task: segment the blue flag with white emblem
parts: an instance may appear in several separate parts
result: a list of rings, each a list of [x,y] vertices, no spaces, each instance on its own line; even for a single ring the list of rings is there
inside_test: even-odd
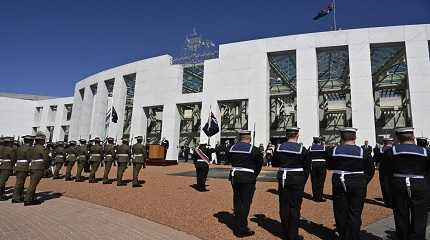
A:
[[[329,14],[333,11],[335,7],[334,2],[331,3],[325,8],[319,11],[319,12],[313,19],[313,20],[317,20]]]
[[[219,127],[218,122],[216,118],[212,112],[211,113],[209,119],[208,117],[208,122],[204,125],[203,130],[205,134],[209,137],[210,137],[218,133],[219,131]]]

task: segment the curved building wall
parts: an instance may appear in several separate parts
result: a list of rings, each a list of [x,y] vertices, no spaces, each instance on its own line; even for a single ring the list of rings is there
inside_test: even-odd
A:
[[[179,65],[172,65],[172,58],[167,55],[146,59],[107,70],[88,77],[76,84],[71,130],[71,139],[83,138],[111,136],[119,140],[123,135],[126,104],[132,108],[130,136],[146,135],[148,123],[148,109],[155,106],[162,107],[161,120],[161,135],[170,141],[170,147],[167,155],[167,159],[176,159],[179,149],[179,142],[181,127],[181,113],[178,109],[178,105],[191,103],[201,104],[201,119],[202,125],[206,122],[210,109],[222,122],[220,105],[223,101],[242,100],[246,103],[247,121],[247,129],[255,131],[255,144],[267,144],[270,137],[270,103],[269,82],[270,68],[268,61],[268,53],[288,51],[294,51],[296,62],[296,100],[297,126],[301,127],[300,141],[310,145],[312,137],[320,134],[320,117],[317,50],[342,46],[348,53],[350,98],[352,126],[358,128],[358,144],[368,139],[371,144],[375,144],[374,100],[372,87],[371,44],[394,43],[404,43],[406,50],[406,57],[412,124],[418,135],[430,136],[430,126],[427,122],[430,109],[430,59],[429,54],[430,24],[358,29],[295,35],[219,45],[219,58],[204,61],[203,92],[182,94],[183,67]],[[118,117],[117,123],[111,123],[106,127],[106,115],[113,105]],[[131,89],[126,81],[131,75],[135,76],[134,95],[131,106],[128,99]],[[220,140],[220,133],[210,139],[212,144]],[[114,80],[113,88],[109,91],[106,82]],[[207,141],[205,134],[200,132],[200,141]]]

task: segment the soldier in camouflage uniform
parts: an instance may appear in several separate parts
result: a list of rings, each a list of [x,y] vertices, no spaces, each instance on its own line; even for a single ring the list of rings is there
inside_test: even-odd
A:
[[[133,164],[133,179],[132,186],[135,187],[140,187],[142,186],[139,181],[138,179],[139,175],[139,173],[147,158],[146,145],[142,144],[143,138],[142,136],[138,136],[137,138],[136,136],[137,142],[137,143],[132,146],[132,152],[133,156],[132,160]]]
[[[79,146],[77,151],[78,155],[78,161],[76,178],[75,182],[80,182],[84,181],[83,177],[82,176],[82,172],[84,168],[87,163],[89,155],[88,157],[88,153],[89,153],[86,143],[86,141],[85,139],[81,139],[80,142],[80,146]]]
[[[91,166],[91,172],[89,176],[89,183],[97,183],[96,177],[96,173],[98,169],[103,158],[103,148],[101,144],[99,143],[101,142],[100,138],[96,137],[94,140],[95,144],[91,146],[90,150],[89,148],[90,153],[90,157],[89,162]]]
[[[56,143],[56,145],[53,152],[53,157],[55,164],[55,168],[53,176],[53,179],[60,179],[60,171],[64,163],[65,159],[65,155],[66,153],[64,147],[64,142],[60,141]]]
[[[53,153],[54,149],[53,148],[54,146],[52,142],[48,142],[47,144],[46,142],[46,147],[48,154],[48,159],[49,157],[48,164],[48,165],[45,171],[44,177],[48,178],[53,177],[54,169],[53,167],[54,163]]]
[[[5,195],[5,185],[10,176],[13,174],[13,167],[16,161],[16,151],[13,145],[13,138],[11,137],[6,137],[5,139],[4,137],[4,142],[5,146],[3,147],[2,152],[0,158],[0,201],[8,200],[7,199]]]
[[[35,145],[31,151],[31,157],[30,155],[31,161],[29,166],[30,172],[30,183],[24,199],[24,206],[31,205],[39,204],[42,202],[36,199],[35,196],[36,188],[43,176],[46,168],[48,167],[49,161],[48,150],[44,147],[45,139],[45,135],[40,134],[35,137]]]
[[[116,147],[114,144],[114,139],[110,137],[108,138],[107,139],[107,143],[104,148],[104,157],[105,165],[103,179],[103,184],[110,184],[111,182],[109,179],[109,174],[110,170],[115,158],[116,158]]]
[[[66,166],[65,181],[70,181],[72,180],[72,176],[71,172],[74,165],[77,159],[77,152],[78,150],[76,145],[76,141],[70,141],[69,145],[66,149],[65,151],[66,153],[66,160],[65,164]]]
[[[29,172],[29,162],[31,161],[31,157],[33,148],[34,137],[27,135],[23,137],[24,141],[24,144],[20,146],[17,150],[17,160],[14,167],[16,178],[15,188],[13,194],[12,203],[18,203],[23,202],[24,198],[23,191],[24,193],[24,185]]]
[[[123,178],[123,174],[127,167],[127,165],[130,159],[130,155],[131,153],[129,145],[129,140],[125,138],[122,139],[122,144],[118,147],[116,155],[117,159],[118,166],[117,169],[117,186],[124,186],[127,184],[122,180]]]

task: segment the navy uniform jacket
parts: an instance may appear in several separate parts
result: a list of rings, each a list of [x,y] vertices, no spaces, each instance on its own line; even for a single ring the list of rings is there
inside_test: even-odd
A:
[[[256,179],[260,172],[263,164],[263,156],[258,148],[247,143],[239,142],[230,147],[229,152],[228,150],[227,156],[232,165],[232,167],[245,168],[254,170],[254,173],[250,172],[239,171],[235,171],[234,182],[241,183],[256,183]],[[228,180],[232,180],[231,172]]]
[[[395,173],[401,174],[416,175],[424,176],[430,174],[430,159],[428,149],[418,146],[414,144],[397,144],[387,151],[383,159],[384,165],[386,166],[384,169],[387,176],[391,176]]]
[[[375,163],[376,164],[377,164],[381,163],[386,151],[391,149],[391,146],[379,146],[374,148],[374,155],[373,159]]]
[[[326,149],[324,145],[322,144],[312,144],[309,148],[309,156],[311,160],[318,159],[326,160],[327,162],[328,157]],[[315,162],[311,164],[315,164],[324,165],[327,163],[323,162]]]
[[[306,177],[309,175],[311,164],[311,160],[307,150],[302,144],[291,142],[285,142],[287,143],[279,144],[276,148],[273,157],[272,162],[272,166],[276,167],[285,168],[303,168],[303,172]]]
[[[207,167],[208,165],[206,162],[196,161],[202,158],[196,153],[197,147],[193,152],[192,158],[193,162],[194,163],[196,167]],[[215,149],[207,148],[208,147],[199,146],[198,149],[199,149],[207,156],[209,160],[208,159],[209,163],[211,160],[211,156],[214,151],[215,153]]]
[[[342,144],[328,151],[328,169],[332,170],[336,170],[352,172],[358,172],[363,171],[368,178],[369,182],[373,177],[375,169],[369,152],[360,147],[361,146],[353,145]]]

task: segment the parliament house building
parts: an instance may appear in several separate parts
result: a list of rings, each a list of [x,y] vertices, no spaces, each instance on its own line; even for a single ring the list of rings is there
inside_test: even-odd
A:
[[[141,60],[102,71],[77,82],[72,98],[55,98],[4,94],[0,94],[1,126],[0,135],[20,135],[44,131],[52,141],[111,136],[119,140],[123,137],[144,136],[148,143],[158,143],[163,136],[171,142],[166,159],[177,159],[179,148],[185,144],[193,146],[208,139],[201,129],[208,119],[210,112],[214,114],[220,126],[220,132],[210,139],[211,144],[235,139],[237,130],[244,129],[255,131],[255,145],[282,141],[286,127],[300,126],[300,141],[306,145],[310,144],[313,136],[325,136],[327,143],[337,142],[339,137],[337,130],[341,127],[350,126],[357,128],[358,145],[367,139],[372,146],[383,136],[390,135],[396,127],[413,126],[417,136],[430,136],[430,24],[414,25],[353,29],[284,36],[224,44],[219,46],[217,56],[198,63],[177,64],[171,56],[165,55]]]

